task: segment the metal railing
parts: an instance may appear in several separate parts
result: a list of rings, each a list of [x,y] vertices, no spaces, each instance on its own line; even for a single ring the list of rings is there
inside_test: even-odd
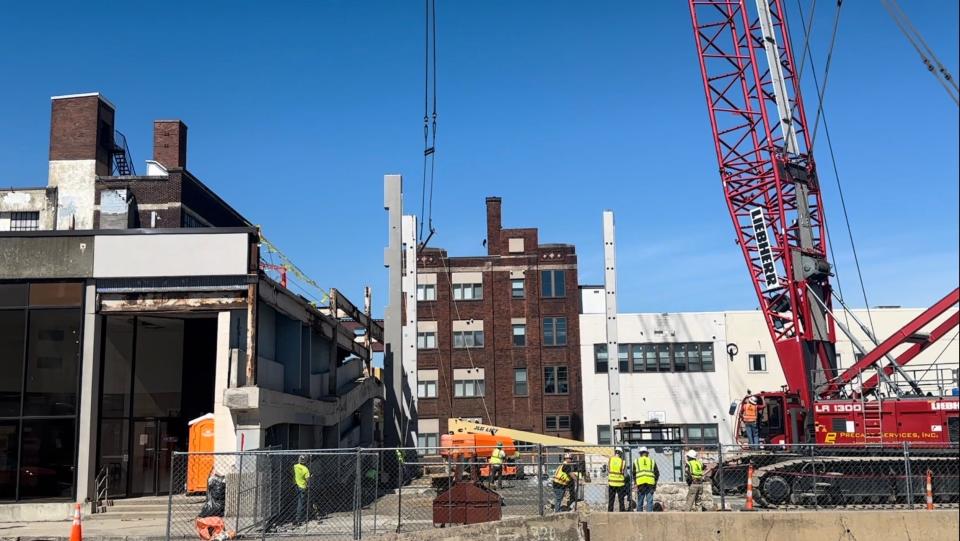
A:
[[[641,496],[653,510],[739,510],[747,507],[747,472],[752,472],[754,508],[761,510],[809,508],[925,508],[927,475],[932,479],[932,500],[936,506],[956,506],[960,500],[958,445],[904,445],[861,447],[804,445],[748,448],[737,445],[672,446],[647,443],[658,474],[654,488],[637,487],[632,465],[639,455],[637,447],[622,447],[626,468],[625,488],[609,487],[609,446],[585,446],[582,453],[544,446],[522,446],[498,469],[473,455],[473,449],[358,449],[282,451],[273,450],[236,453],[174,453],[167,528],[168,539],[225,538],[229,536],[267,538],[312,536],[333,539],[359,539],[390,532],[408,532],[464,522],[540,515],[571,510],[636,510]],[[688,475],[687,454],[692,448],[705,469],[699,484]],[[572,481],[565,487],[553,482],[554,475],[563,464]]]
[[[95,478],[95,496],[92,508],[92,513],[98,513],[104,511],[103,507],[105,506],[109,496],[109,471],[106,465],[103,465],[99,470]]]

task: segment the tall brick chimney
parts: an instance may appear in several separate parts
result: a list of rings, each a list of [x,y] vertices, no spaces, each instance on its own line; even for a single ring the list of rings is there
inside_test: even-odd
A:
[[[48,187],[57,188],[57,229],[93,229],[95,183],[97,176],[107,176],[111,174],[112,151],[114,143],[114,125],[115,107],[98,93],[52,96],[49,154]]]
[[[501,197],[486,197],[486,204],[487,228],[487,243],[488,255],[502,255],[501,238]]]
[[[153,159],[168,169],[175,168],[186,168],[187,158],[187,127],[181,120],[156,120],[154,124],[154,140]]]

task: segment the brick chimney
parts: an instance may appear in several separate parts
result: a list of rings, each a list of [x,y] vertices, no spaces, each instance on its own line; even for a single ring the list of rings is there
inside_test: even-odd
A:
[[[51,97],[51,124],[49,158],[51,162],[82,160],[95,160],[96,175],[109,175],[111,171],[111,153],[113,142],[115,108],[98,93],[88,93]]]
[[[112,151],[114,143],[114,127],[115,107],[98,93],[87,93],[51,97],[51,119],[49,153],[48,187],[57,189],[56,229],[93,229],[95,181],[98,176],[107,176],[111,174]]]
[[[487,243],[488,255],[502,255],[501,238],[501,197],[486,197],[486,204],[487,228]]]
[[[187,158],[187,127],[181,120],[156,120],[154,124],[154,140],[153,159],[168,169],[175,168],[186,168]]]

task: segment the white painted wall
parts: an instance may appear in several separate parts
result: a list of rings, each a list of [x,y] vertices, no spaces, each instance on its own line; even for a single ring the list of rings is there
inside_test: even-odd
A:
[[[122,277],[197,276],[241,275],[247,273],[249,247],[247,234],[242,233],[232,234],[168,234],[146,235],[101,235],[96,238],[94,265],[94,278]]]
[[[48,186],[58,188],[57,229],[71,229],[86,230],[93,229],[93,217],[95,196],[96,160],[53,160],[49,162]]]
[[[666,423],[692,423],[717,424],[722,442],[732,442],[732,426],[727,412],[731,399],[727,391],[728,365],[723,361],[725,348],[725,322],[723,313],[618,314],[618,334],[620,344],[678,342],[714,342],[715,371],[684,373],[626,373],[620,375],[621,411],[628,420],[648,420],[652,414],[662,413]],[[605,343],[605,316],[601,314],[582,314],[580,318],[581,358],[583,379],[584,415],[584,439],[592,443],[597,443],[597,425],[609,425],[607,373],[597,374],[594,367],[594,345]],[[616,354],[612,354],[609,362],[616,362]]]
[[[714,342],[716,371],[711,373],[629,373],[620,375],[622,413],[630,420],[648,420],[651,412],[663,412],[667,423],[718,423],[721,442],[732,442],[733,420],[727,413],[730,403],[743,397],[748,391],[777,391],[785,382],[772,342],[761,314],[757,311],[654,314],[618,314],[619,343],[684,342]],[[586,313],[580,316],[581,358],[583,381],[584,439],[589,442],[597,443],[597,426],[609,424],[607,373],[596,374],[594,368],[594,344],[605,342],[605,315]],[[925,370],[924,389],[936,392],[934,381],[937,371],[925,371],[938,356],[941,375],[950,380],[960,364],[960,344],[949,336],[929,348],[907,367],[916,371],[915,377]],[[898,309],[871,309],[873,322],[881,341],[921,313],[922,309]],[[854,352],[850,341],[838,332],[837,348],[843,369],[854,363]],[[766,354],[767,368],[766,372],[753,372],[748,368],[749,353]],[[740,352],[732,359],[726,353],[727,343],[736,343]],[[854,314],[865,323],[869,320],[865,310],[855,310]],[[858,328],[854,335],[866,345],[870,342]],[[947,385],[945,392],[949,394],[956,383]],[[955,310],[937,320],[948,318]],[[611,354],[609,363],[617,358]]]

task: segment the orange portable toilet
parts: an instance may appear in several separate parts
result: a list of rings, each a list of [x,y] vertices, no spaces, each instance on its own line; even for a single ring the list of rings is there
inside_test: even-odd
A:
[[[213,472],[214,458],[213,454],[195,454],[199,453],[212,453],[214,449],[214,415],[210,413],[192,420],[188,423],[189,429],[188,451],[192,454],[188,455],[187,474],[187,483],[186,490],[188,494],[206,493],[208,479]]]

